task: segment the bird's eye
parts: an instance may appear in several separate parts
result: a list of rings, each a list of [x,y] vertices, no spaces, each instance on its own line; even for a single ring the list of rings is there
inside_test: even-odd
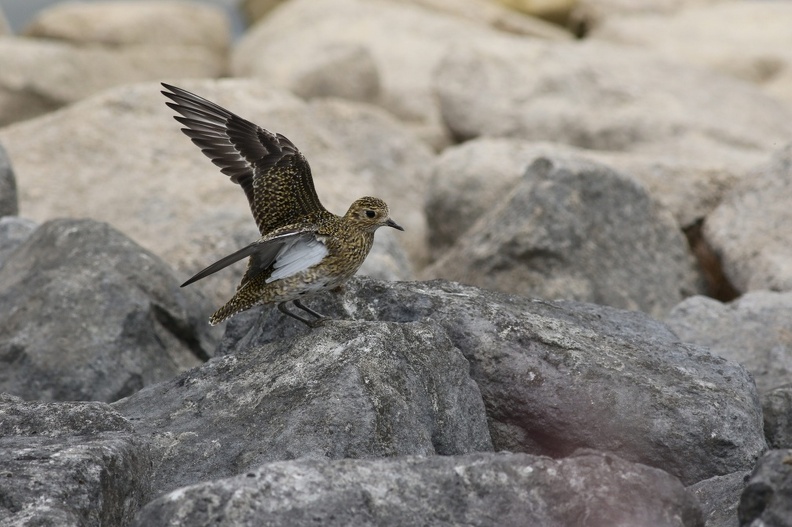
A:
[[[376,215],[375,211],[371,210],[366,210],[365,213],[368,218],[374,218]]]

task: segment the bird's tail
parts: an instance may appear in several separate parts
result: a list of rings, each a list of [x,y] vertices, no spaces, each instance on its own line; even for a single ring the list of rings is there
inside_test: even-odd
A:
[[[242,286],[230,300],[222,307],[215,312],[209,319],[210,325],[214,326],[233,316],[258,304],[262,303],[258,296],[250,292],[248,288]]]

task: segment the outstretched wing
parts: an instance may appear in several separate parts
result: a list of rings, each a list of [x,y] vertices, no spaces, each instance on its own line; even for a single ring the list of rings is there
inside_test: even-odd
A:
[[[296,219],[325,210],[316,194],[309,165],[306,159],[293,143],[283,135],[270,132],[203,98],[183,89],[163,83],[167,91],[161,92],[172,101],[165,104],[182,115],[173,117],[184,126],[182,130],[222,172],[243,188],[260,232],[265,235],[283,226],[294,223]]]
[[[324,243],[324,237],[311,230],[290,231],[270,238],[263,238],[221,259],[199,272],[184,283],[182,287],[186,286],[214,273],[246,257],[250,257],[248,267],[240,286],[261,273],[267,273],[266,283],[291,276],[319,263],[328,254],[328,250]]]

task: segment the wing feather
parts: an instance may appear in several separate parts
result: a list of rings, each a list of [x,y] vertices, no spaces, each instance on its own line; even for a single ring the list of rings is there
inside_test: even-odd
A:
[[[319,200],[314,187],[310,167],[306,159],[293,143],[281,134],[273,133],[248,121],[210,101],[183,89],[163,83],[163,95],[170,99],[166,104],[180,115],[173,117],[184,126],[182,130],[222,172],[243,188],[260,232],[265,235],[295,222],[302,217],[308,217],[327,212]]]

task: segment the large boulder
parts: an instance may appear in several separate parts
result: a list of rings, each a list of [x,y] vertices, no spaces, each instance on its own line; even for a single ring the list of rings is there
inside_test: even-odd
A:
[[[703,150],[729,158],[748,152],[768,152],[773,146],[787,142],[792,134],[792,109],[748,83],[709,71],[657,58],[640,50],[594,41],[575,43],[553,43],[500,36],[496,39],[470,40],[449,49],[435,70],[434,83],[444,121],[456,137],[466,139],[482,136],[502,136],[565,143],[589,149],[659,153],[685,156]],[[724,119],[724,108],[729,108],[729,119]]]
[[[538,158],[526,171],[522,179],[496,202],[440,259],[422,272],[425,278],[441,277],[500,291],[552,299],[561,298],[592,302],[628,309],[639,309],[661,317],[687,296],[699,290],[694,261],[682,232],[670,214],[650,198],[645,189],[633,180],[606,167],[577,157],[557,155],[551,158]]]
[[[215,340],[206,323],[209,309],[194,292],[179,289],[177,277],[166,264],[106,224],[88,220],[53,220],[42,225],[13,251],[0,269],[0,359],[4,365],[0,370],[0,389],[27,399],[112,401],[128,395],[147,385],[167,379],[188,368],[199,364],[212,354]]]
[[[775,449],[792,448],[792,383],[787,383],[770,390],[763,394],[762,401],[765,434],[769,447]]]
[[[23,30],[23,34],[28,37],[57,40],[83,45],[99,45],[118,47],[141,45],[161,48],[173,46],[208,50],[222,60],[229,50],[231,38],[229,21],[221,9],[212,5],[174,0],[160,0],[148,2],[120,1],[104,3],[76,2],[57,3],[39,11]]]
[[[28,402],[6,394],[0,394],[0,496],[0,525],[39,525],[73,527],[116,525],[128,525],[139,508],[150,499],[149,471],[151,464],[148,445],[131,431],[131,424],[104,403],[88,402],[49,403]]]
[[[765,87],[766,91],[783,99],[792,106],[792,96],[789,92],[792,78],[792,33],[788,30],[792,22],[792,6],[787,2],[744,2],[726,1],[707,5],[699,4],[664,15],[645,13],[607,19],[590,34],[591,38],[642,48],[671,60],[684,61],[728,74]]]
[[[661,471],[596,452],[583,452],[573,457],[559,460],[520,454],[506,453],[424,458],[418,457],[378,460],[301,460],[263,465],[236,477],[203,483],[177,490],[150,503],[141,511],[133,525],[139,527],[157,527],[178,524],[198,527],[216,525],[265,525],[277,527],[373,525],[390,526],[431,525],[435,526],[486,525],[517,527],[532,525],[547,527],[636,525],[658,527],[700,527],[704,525],[698,505],[676,479]]]
[[[138,82],[185,77],[219,77],[225,70],[225,64],[218,61],[213,52],[200,48],[177,46],[128,46],[115,49],[101,46],[81,46],[62,41],[16,37],[0,37],[0,60],[4,66],[0,70],[0,126],[36,117],[88,97],[111,87]]]
[[[115,89],[41,118],[0,129],[0,139],[6,146],[15,168],[22,214],[39,222],[58,217],[88,217],[108,222],[175,267],[183,279],[260,237],[243,193],[183,135],[157,84],[140,84]],[[309,159],[320,199],[331,212],[342,214],[356,198],[366,195],[381,196],[389,205],[393,218],[406,228],[408,235],[396,232],[377,232],[373,253],[386,263],[384,272],[367,265],[365,271],[383,278],[412,279],[411,265],[404,265],[404,244],[412,264],[419,267],[426,258],[425,219],[421,203],[426,184],[422,171],[433,154],[400,123],[379,109],[337,100],[306,103],[288,93],[270,90],[257,80],[181,81],[179,85],[207,98],[260,125],[288,136]],[[230,298],[243,272],[228,270],[194,284],[218,305]]]
[[[496,38],[501,32],[477,21],[469,9],[466,17],[448,15],[445,9],[426,9],[419,1],[399,2],[383,0],[291,0],[261,20],[242,37],[232,54],[232,73],[237,76],[256,76],[270,84],[307,96],[339,96],[378,104],[411,126],[414,131],[431,145],[440,148],[449,142],[448,134],[441,120],[438,105],[432,89],[432,72],[448,47],[472,40]],[[543,37],[557,39],[570,38],[561,32],[545,31]],[[361,84],[349,82],[360,78]]]
[[[750,475],[750,471],[740,471],[722,476],[715,476],[692,485],[688,489],[699,501],[707,527],[739,527],[738,508],[742,492]]]
[[[770,450],[761,457],[753,471],[741,496],[738,510],[740,527],[762,527],[766,526],[781,527],[787,527],[792,526],[792,450],[788,449]]]
[[[708,353],[706,349],[683,343],[664,325],[641,313],[575,302],[550,302],[497,293],[449,282],[385,283],[361,278],[350,281],[344,293],[306,302],[321,312],[334,317],[440,325],[471,364],[470,376],[477,382],[483,396],[494,448],[563,458],[581,447],[609,451],[623,458],[667,470],[688,485],[710,477],[750,469],[765,448],[760,401],[750,374],[737,364]],[[230,354],[306,333],[305,325],[285,319],[276,309],[267,307],[242,313],[230,321],[218,352]]]
[[[792,145],[788,145],[775,153],[771,161],[755,171],[733,188],[718,207],[707,217],[703,234],[721,258],[725,273],[737,289],[743,292],[757,290],[792,291],[792,247],[788,242],[787,226],[792,222],[792,210],[789,206],[789,197],[792,192]]]
[[[766,161],[766,155],[749,154],[724,160],[718,155],[708,155],[704,150],[693,156],[669,156],[662,154],[586,150],[559,143],[536,142],[521,139],[481,137],[446,149],[431,162],[429,184],[425,208],[429,230],[429,244],[432,255],[437,258],[485,213],[495,207],[519,180],[529,165],[539,157],[574,156],[602,163],[642,183],[652,198],[669,210],[683,229],[695,225],[718,205],[730,187],[757,165]]]
[[[117,410],[135,423],[136,430],[154,442],[156,459],[152,481],[157,493],[205,480],[244,473],[265,462],[303,457],[354,458],[408,455],[446,455],[493,450],[479,389],[469,376],[469,364],[441,328],[430,324],[385,324],[361,322],[336,322],[297,338],[240,350],[235,354],[215,359],[168,382],[145,389],[113,405]]]
[[[15,176],[11,161],[4,147],[0,143],[0,217],[18,214],[19,211]]]
[[[733,302],[725,304],[707,297],[698,296],[687,299],[672,310],[666,319],[668,325],[684,341],[707,347],[715,354],[741,364],[752,374],[760,393],[764,393],[773,388],[789,382],[792,371],[792,325],[789,314],[792,309],[792,293],[782,293],[766,291],[756,291],[742,296]]]

